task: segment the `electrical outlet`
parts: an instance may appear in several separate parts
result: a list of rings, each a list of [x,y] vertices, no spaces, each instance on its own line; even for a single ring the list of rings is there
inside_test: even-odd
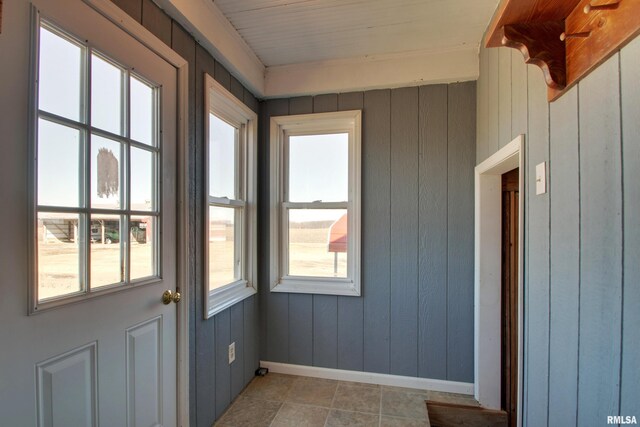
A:
[[[229,345],[228,356],[229,354],[229,364],[233,363],[235,360],[235,342],[234,342]]]

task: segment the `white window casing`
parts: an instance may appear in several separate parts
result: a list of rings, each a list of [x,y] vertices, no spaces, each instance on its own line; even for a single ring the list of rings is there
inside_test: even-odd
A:
[[[205,220],[204,253],[205,275],[205,304],[204,311],[205,319],[209,318],[257,292],[257,220],[256,216],[257,162],[257,115],[209,75],[205,75],[205,134],[207,139],[205,145],[205,172],[204,210]],[[215,197],[210,195],[210,169],[209,158],[210,144],[209,117],[210,113],[238,129],[238,139],[236,143],[236,154],[235,177],[236,197],[232,199],[225,197]],[[210,234],[209,207],[234,208],[234,260],[239,260],[235,267],[235,280],[223,286],[213,289],[210,283],[209,260],[209,244]]]
[[[271,292],[280,292],[356,296],[361,296],[361,110],[272,117],[270,124],[270,286]],[[287,177],[287,149],[288,139],[293,136],[333,134],[348,134],[348,200],[333,202],[314,201],[310,202],[289,202],[284,194]],[[288,275],[288,209],[346,209],[348,214],[347,263],[347,277],[311,276],[296,276]]]

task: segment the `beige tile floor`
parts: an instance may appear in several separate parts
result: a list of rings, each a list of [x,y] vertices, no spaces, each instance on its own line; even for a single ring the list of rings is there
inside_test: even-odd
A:
[[[430,426],[426,407],[425,400],[433,400],[474,404],[474,400],[468,396],[392,387],[311,378],[270,373],[263,377],[256,377],[243,391],[215,425],[217,427],[386,427],[407,427]]]

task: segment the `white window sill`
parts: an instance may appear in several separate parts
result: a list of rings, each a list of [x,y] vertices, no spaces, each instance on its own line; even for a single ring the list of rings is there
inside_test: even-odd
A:
[[[208,298],[208,311],[205,315],[205,319],[210,318],[219,313],[243,300],[257,293],[256,289],[248,284],[246,281],[240,281],[230,285],[228,285],[220,289],[210,292]]]
[[[294,293],[319,294],[328,295],[353,296],[360,296],[360,292],[351,279],[329,279],[315,278],[293,277],[283,277],[271,288],[271,292]]]

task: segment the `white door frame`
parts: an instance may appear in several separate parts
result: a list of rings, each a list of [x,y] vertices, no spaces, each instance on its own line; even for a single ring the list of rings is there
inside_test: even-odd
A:
[[[520,135],[475,168],[475,308],[474,312],[475,328],[474,332],[475,344],[474,358],[475,378],[475,397],[483,406],[493,409],[501,409],[501,317],[502,205],[502,174],[519,167],[519,206],[518,289],[518,395],[517,400],[518,426],[521,426],[522,393],[523,289],[524,208],[526,175],[525,164],[525,135]]]
[[[177,425],[181,427],[189,427],[189,421],[189,304],[188,245],[188,181],[187,176],[188,170],[188,62],[158,38],[114,4],[109,0],[82,0],[97,11],[176,68],[177,72],[177,136],[178,140],[177,165],[178,181],[177,210],[177,272],[176,283],[182,295],[182,300],[177,306],[177,364],[176,370],[177,382],[177,412],[178,416]]]

